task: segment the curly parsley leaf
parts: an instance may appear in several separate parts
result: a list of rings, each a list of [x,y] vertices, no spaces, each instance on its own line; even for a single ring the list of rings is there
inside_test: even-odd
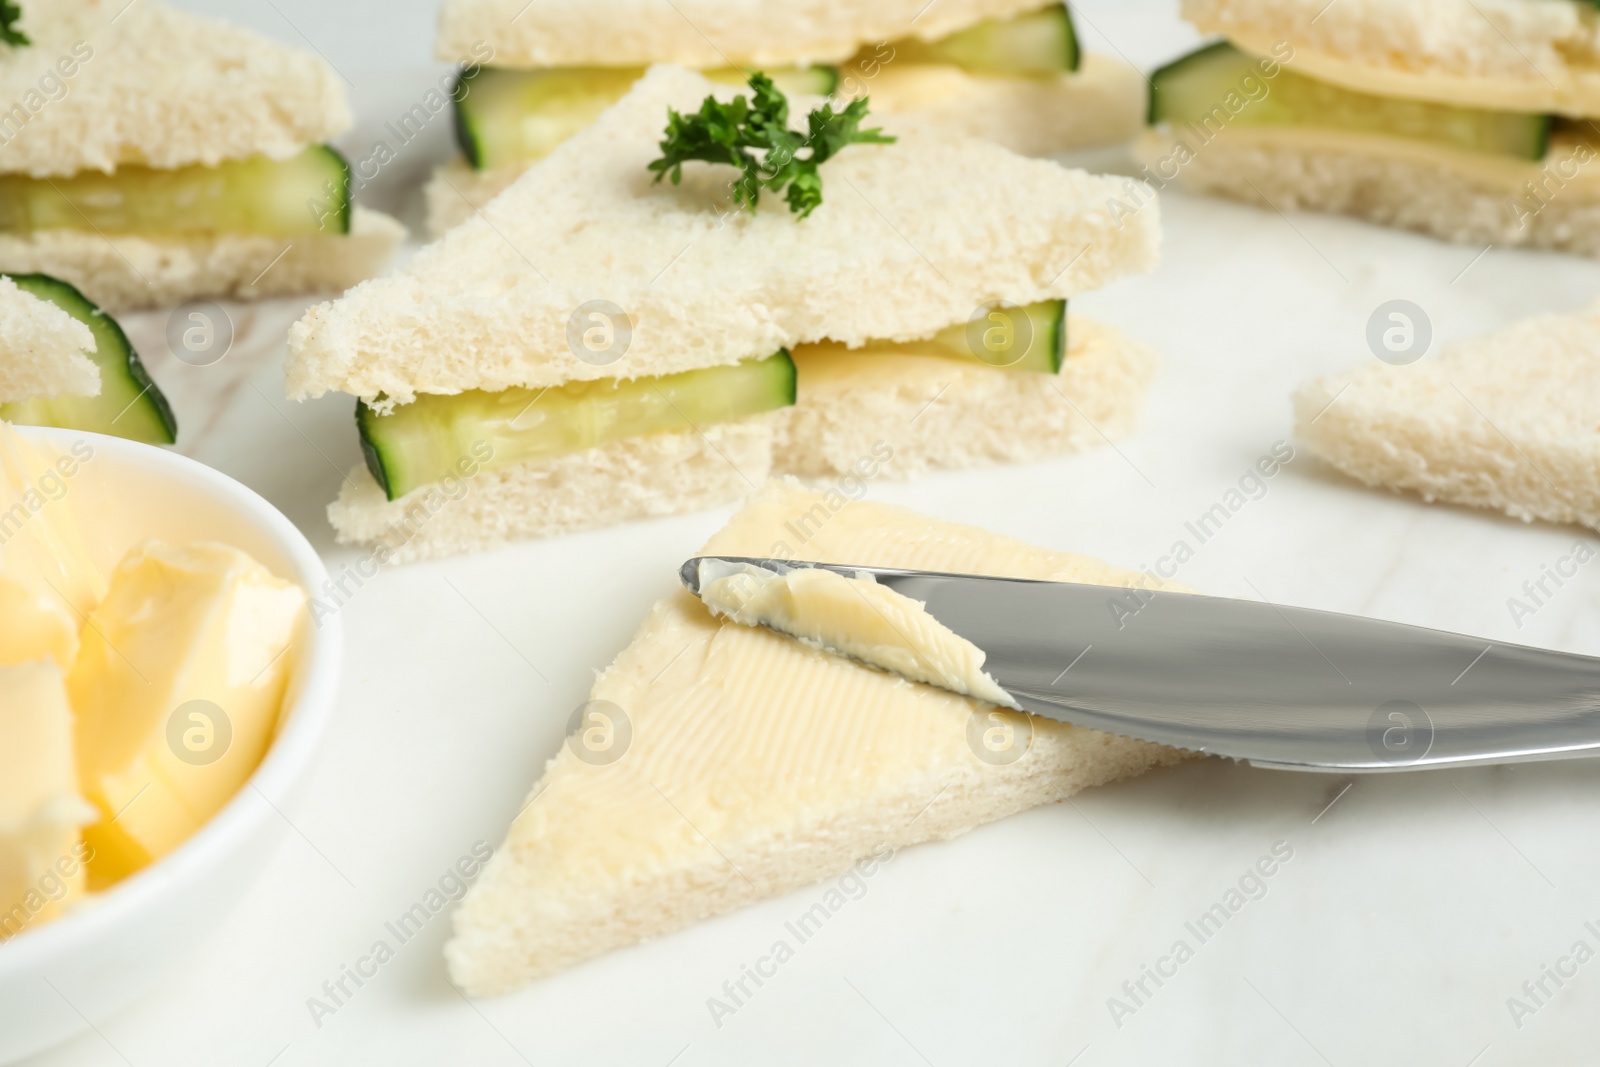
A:
[[[31,40],[21,31],[15,28],[15,24],[21,16],[20,8],[14,0],[0,0],[0,41],[15,47],[31,46]]]
[[[669,108],[669,120],[660,148],[663,156],[648,165],[658,182],[669,176],[675,185],[681,181],[682,166],[691,160],[735,166],[742,173],[732,186],[736,204],[755,212],[762,188],[785,193],[791,211],[803,219],[823,202],[820,165],[850,144],[895,142],[878,129],[860,129],[868,110],[868,99],[858,99],[836,113],[830,103],[809,113],[806,133],[789,128],[789,101],[767,76],[756,72],[749,78],[752,100],[742,95],[725,104],[708,95],[697,111],[685,114]]]

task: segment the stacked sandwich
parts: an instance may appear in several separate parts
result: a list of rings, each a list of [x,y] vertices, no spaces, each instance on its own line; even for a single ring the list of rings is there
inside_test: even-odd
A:
[[[1152,76],[1151,126],[1139,149],[1151,177],[1255,203],[1343,213],[1464,243],[1539,246],[1600,255],[1600,170],[1594,167],[1600,131],[1590,120],[1600,115],[1600,39],[1594,5],[1576,0],[1399,0],[1389,3],[1328,3],[1324,0],[1184,0],[1183,14],[1199,28],[1228,38],[1165,67]]]
[[[1155,360],[1112,328],[1065,315],[1065,299],[1154,265],[1160,233],[1155,204],[1129,216],[1109,209],[1123,183],[1032,160],[910,118],[892,123],[895,143],[854,144],[819,166],[826,200],[800,219],[769,194],[752,213],[732,201],[730,167],[689,164],[679,184],[654,182],[650,168],[672,109],[696,113],[714,88],[724,101],[737,93],[680,68],[658,67],[590,128],[569,140],[484,210],[397,271],[312,310],[291,332],[287,385],[295,400],[338,390],[356,396],[368,469],[354,474],[330,515],[344,540],[383,542],[397,559],[437,555],[738,500],[774,472],[908,475],[923,468],[1038,458],[1094,445],[1131,429]]]
[[[176,441],[177,423],[169,403],[147,373],[138,354],[117,322],[86,299],[75,287],[54,277],[36,275],[0,276],[0,419],[19,424],[75,428],[156,444],[169,444]]]
[[[973,827],[1183,758],[1176,750],[1032,717],[873,669],[776,633],[716,619],[699,601],[683,592],[656,605],[630,644],[597,680],[566,747],[551,759],[496,854],[459,909],[446,955],[453,981],[471,995],[500,994],[593,957],[854,869],[859,880],[909,845],[954,837]],[[1122,586],[1148,582],[1147,576],[883,505],[838,501],[779,482],[771,485],[706,546],[706,554],[770,556]]]
[[[405,234],[396,221],[352,206],[350,168],[325,142],[350,126],[349,111],[335,72],[319,58],[238,28],[168,8],[155,0],[24,0],[1,6],[0,59],[0,272],[52,274],[77,286],[95,303],[113,310],[178,303],[195,296],[254,296],[342,289],[381,270]]]
[[[1416,492],[1426,499],[1494,509],[1524,520],[1583,524],[1600,530],[1600,440],[1600,306],[1579,314],[1542,316],[1449,350],[1437,359],[1400,366],[1374,362],[1354,370],[1307,382],[1294,397],[1298,433],[1320,457],[1366,484]]]
[[[1145,98],[1143,78],[1130,65],[1104,56],[1082,53],[1067,4],[1034,0],[881,0],[850,6],[831,0],[798,0],[784,4],[730,5],[713,0],[571,0],[528,5],[522,0],[445,0],[440,20],[438,58],[464,64],[464,78],[456,93],[457,125],[464,160],[443,169],[428,188],[430,226],[439,234],[481,207],[531,165],[616,102],[651,63],[672,63],[702,70],[715,79],[743,83],[745,68],[763,68],[788,91],[851,98],[870,93],[877,113],[914,112],[1029,155],[1044,155],[1131,140],[1138,130]]]

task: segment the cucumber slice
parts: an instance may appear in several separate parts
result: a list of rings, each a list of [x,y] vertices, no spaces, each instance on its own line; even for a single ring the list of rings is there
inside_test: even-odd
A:
[[[1372,95],[1340,87],[1283,69],[1272,79],[1262,74],[1262,61],[1222,41],[1190,54],[1156,71],[1153,75],[1149,122],[1193,128],[1204,143],[1229,125],[1305,127],[1387,135],[1449,146],[1466,151],[1540,161],[1547,153],[1552,122],[1550,115],[1468,108]]]
[[[173,444],[177,438],[177,422],[168,400],[148,375],[138,355],[117,322],[84,297],[74,286],[46,274],[10,276],[20,289],[57,306],[91,329],[98,349],[88,355],[100,369],[101,390],[98,396],[37,399],[0,405],[0,418],[19,424],[75,429],[105,434],[152,444]]]
[[[109,174],[87,170],[66,178],[36,179],[14,174],[0,176],[0,231],[12,233],[62,229],[131,234],[262,234],[287,236],[318,233],[348,234],[351,214],[351,173],[345,159],[330,146],[314,146],[287,160],[277,161],[261,156],[209,166],[157,169],[137,165],[121,167]]]
[[[1068,4],[1059,3],[1035,12],[1006,19],[986,20],[944,38],[930,42],[909,38],[893,42],[895,60],[909,63],[953,65],[975,73],[1009,75],[1061,73],[1078,71],[1081,61],[1081,51]]]
[[[1051,300],[1018,307],[1001,305],[989,309],[985,316],[945,329],[928,342],[951,355],[968,360],[976,359],[998,369],[1056,374],[1064,363],[1067,344],[1066,300]]]
[[[455,395],[426,395],[383,416],[359,401],[357,422],[368,467],[391,501],[470,469],[488,470],[575,453],[623,438],[723,422],[793,405],[796,398],[796,371],[787,349],[769,357],[660,377],[579,382],[542,390],[515,388],[497,392],[470,391]]]
[[[475,169],[486,170],[511,162],[540,160],[573,135],[594,122],[608,108],[622,98],[644,72],[644,68],[575,67],[528,70],[481,68],[468,79],[464,74],[454,94],[456,137],[465,157]],[[780,90],[786,93],[829,95],[838,87],[839,73],[836,67],[814,66],[768,72]],[[703,72],[709,79],[727,84],[746,85],[748,73],[736,67]]]
[[[474,169],[486,170],[508,163],[542,158],[565,140],[588,125],[626,93],[644,72],[643,68],[607,68],[585,67],[521,70],[484,67],[469,78],[463,75],[454,94],[457,139],[465,156]]]

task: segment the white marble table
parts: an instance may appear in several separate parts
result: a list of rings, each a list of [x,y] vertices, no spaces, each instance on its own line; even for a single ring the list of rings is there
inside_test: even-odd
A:
[[[578,1064],[1198,1064],[1477,1065],[1592,1062],[1600,963],[1585,962],[1538,1006],[1523,990],[1582,942],[1600,951],[1600,764],[1579,763],[1352,779],[1257,771],[1219,762],[1192,763],[897,856],[742,1009],[716,1026],[706,1004],[822,893],[809,888],[597,962],[505,998],[468,1004],[445,983],[440,954],[449,919],[438,915],[335,1014],[315,1021],[307,1005],[479,840],[495,844],[588,686],[725,511],[620,528],[456,561],[382,571],[344,607],[351,653],[343,700],[307,797],[286,811],[296,831],[218,936],[144,1004],[36,1062],[40,1065]],[[1134,567],[1150,564],[1290,429],[1287,394],[1300,378],[1367,359],[1364,324],[1377,304],[1402,296],[1425,308],[1441,341],[1471,336],[1533,313],[1578,309],[1600,292],[1600,265],[1557,256],[1455,247],[1333,219],[1272,213],[1169,196],[1166,261],[1160,272],[1077,302],[1164,353],[1142,432],[1119,447],[1057,462],[871,485],[870,496]],[[1600,649],[1600,571],[1585,570],[1519,630],[1506,606],[1525,580],[1594,535],[1362,490],[1302,454],[1198,552],[1178,577],[1199,589],[1373,615],[1575,651]],[[348,399],[291,406],[281,398],[282,333],[302,304],[232,309],[241,337],[234,353],[212,368],[185,367],[165,354],[163,315],[134,316],[129,329],[184,418],[182,449],[259,489],[311,535],[335,571],[358,557],[334,544],[322,510],[358,456]],[[1137,62],[1158,60],[1190,40],[1165,3],[1101,0],[1083,13]],[[422,56],[395,48],[395,70],[370,60],[359,92],[369,130],[428,81]],[[1190,927],[1276,848],[1279,861],[1220,930],[1202,940]],[[394,166],[375,195],[395,202],[444,146],[442,130]],[[323,38],[321,4],[280,4],[337,62],[364,52]],[[430,5],[369,2],[336,15],[399,25]],[[272,30],[273,6],[239,0],[236,12]],[[1511,996],[1538,1010],[1513,1019]],[[396,41],[426,41],[409,25]]]

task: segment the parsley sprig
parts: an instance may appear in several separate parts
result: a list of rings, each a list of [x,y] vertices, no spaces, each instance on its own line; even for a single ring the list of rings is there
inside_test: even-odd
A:
[[[31,46],[31,40],[21,31],[14,28],[14,24],[22,16],[18,4],[12,0],[0,0],[0,41],[15,47]]]
[[[660,148],[663,156],[648,165],[658,182],[670,175],[673,184],[680,183],[683,163],[693,160],[735,166],[743,172],[733,185],[734,198],[740,207],[755,211],[763,187],[779,193],[787,187],[786,200],[792,212],[804,219],[823,201],[820,165],[849,144],[895,142],[878,129],[860,129],[869,107],[867,98],[858,99],[836,113],[830,103],[809,113],[806,133],[789,128],[789,101],[767,76],[758,72],[748,78],[754,102],[741,95],[725,104],[708,95],[698,111],[685,114],[669,108],[669,120]]]

